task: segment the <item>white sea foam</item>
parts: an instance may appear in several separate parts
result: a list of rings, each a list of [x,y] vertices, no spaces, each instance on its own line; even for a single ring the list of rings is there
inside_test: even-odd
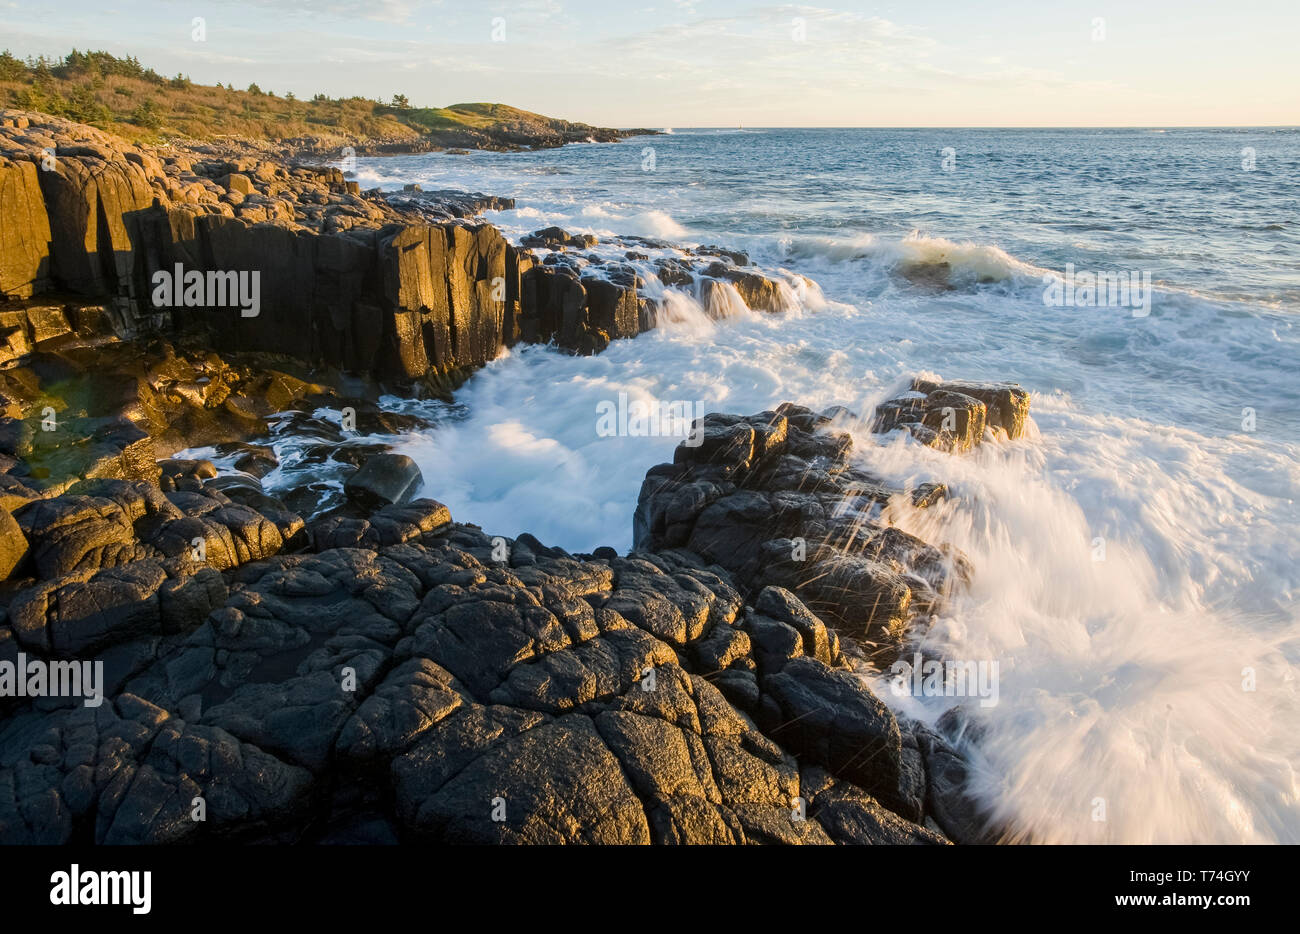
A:
[[[918,371],[963,378],[1014,379],[1033,390],[1034,434],[953,458],[900,439],[858,438],[865,466],[898,480],[940,479],[953,485],[955,501],[929,511],[895,509],[891,520],[931,541],[955,543],[974,561],[974,580],[918,638],[926,649],[951,658],[1001,662],[1000,703],[971,713],[985,725],[974,756],[976,793],[1015,838],[1065,842],[1300,842],[1300,708],[1294,671],[1300,659],[1296,531],[1300,524],[1300,354],[1294,314],[1275,304],[1226,301],[1180,287],[1158,286],[1150,317],[1136,321],[1125,309],[1050,308],[1041,301],[1040,269],[993,243],[937,237],[710,228],[708,186],[647,187],[651,180],[631,170],[593,169],[579,153],[537,156],[592,173],[606,188],[596,217],[570,179],[526,174],[491,156],[469,163],[431,157],[418,171],[362,165],[372,182],[415,181],[521,195],[504,181],[529,177],[520,209],[493,217],[515,234],[551,223],[597,234],[635,233],[743,248],[767,268],[786,267],[801,314],[711,316],[686,292],[668,292],[657,330],[584,359],[537,347],[517,348],[475,375],[458,394],[466,419],[401,443],[423,468],[427,494],[447,502],[455,516],[507,535],[526,531],[573,550],[631,546],[631,514],[645,469],[672,458],[673,438],[598,437],[595,407],[625,391],[630,398],[701,401],[708,411],[754,413],[786,400],[866,411]],[[902,700],[881,687],[881,697],[928,721],[957,699]]]
[[[891,271],[934,273],[934,282],[955,287],[1007,280],[1017,277],[1038,280],[1044,271],[1011,256],[996,246],[971,242],[955,242],[944,238],[927,236],[915,231],[901,239],[883,239],[869,233],[845,238],[821,236],[785,237],[776,244],[778,255],[787,260],[822,261],[833,263],[858,262],[873,263]]]
[[[896,513],[893,521],[927,539],[957,544],[975,561],[975,582],[921,638],[927,648],[952,658],[998,660],[1002,665],[1001,703],[982,715],[989,729],[978,750],[977,793],[1014,835],[1050,841],[1298,841],[1295,723],[1300,713],[1292,672],[1300,652],[1300,622],[1293,603],[1298,579],[1290,554],[1300,490],[1294,447],[1272,448],[1242,436],[1223,440],[1141,415],[1089,415],[1071,398],[1035,398],[1041,436],[955,459],[912,444],[859,439],[868,467],[898,479],[944,479],[960,494],[955,505],[931,512]],[[468,420],[401,444],[425,471],[428,493],[448,503],[454,514],[508,535],[527,531],[575,550],[630,546],[631,513],[645,468],[671,458],[674,438],[599,438],[595,432],[597,404],[627,391],[632,398],[700,400],[708,411],[754,412],[790,398],[819,406],[848,402],[865,410],[916,367],[917,343],[880,346],[852,337],[871,333],[872,316],[833,306],[799,320],[752,314],[719,322],[685,313],[658,332],[615,344],[597,358],[570,357],[545,348],[516,349],[473,378],[457,397],[468,407]],[[932,720],[944,709],[907,702],[910,712]],[[1247,667],[1256,670],[1257,691],[1240,688]],[[1106,822],[1092,821],[1097,798],[1107,801]],[[1105,561],[1093,561],[1096,538],[1105,538]]]

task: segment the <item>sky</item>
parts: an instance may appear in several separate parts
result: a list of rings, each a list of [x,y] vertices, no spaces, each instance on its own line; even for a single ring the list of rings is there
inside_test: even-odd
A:
[[[491,100],[594,125],[626,127],[752,126],[1206,126],[1300,125],[1300,2],[1296,0],[1036,0],[996,0],[996,10],[978,0],[792,5],[722,0],[61,0],[0,0],[0,46],[16,54],[61,56],[74,47],[134,56],[165,75],[184,73],[200,83],[257,84],[278,94],[390,97],[402,92],[416,107]]]

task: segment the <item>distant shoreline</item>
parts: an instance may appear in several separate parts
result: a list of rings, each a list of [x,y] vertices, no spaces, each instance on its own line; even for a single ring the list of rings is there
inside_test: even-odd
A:
[[[462,103],[441,107],[413,106],[404,94],[395,94],[390,104],[358,96],[333,98],[320,94],[301,100],[291,93],[280,96],[253,83],[241,91],[230,85],[202,85],[181,74],[168,78],[132,58],[118,58],[105,52],[73,51],[63,58],[20,58],[0,49],[0,107],[46,114],[84,124],[140,144],[237,144],[280,153],[319,153],[351,148],[356,154],[381,155],[453,150],[524,151],[557,147],[578,142],[615,142],[628,137],[658,133],[651,129],[613,129],[546,116],[499,103]]]

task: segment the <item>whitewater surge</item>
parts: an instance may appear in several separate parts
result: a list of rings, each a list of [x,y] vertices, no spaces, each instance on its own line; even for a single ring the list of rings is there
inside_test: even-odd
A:
[[[985,448],[959,459],[899,441],[883,446],[865,433],[857,438],[868,468],[900,481],[945,480],[958,498],[940,510],[893,513],[890,520],[927,540],[955,543],[975,562],[974,584],[921,637],[921,647],[942,657],[1000,662],[1001,703],[977,714],[988,729],[969,751],[978,762],[976,792],[1014,838],[1061,842],[1296,841],[1298,701],[1292,676],[1298,634],[1290,553],[1297,479],[1294,462],[1279,454],[1233,481],[1212,467],[1247,455],[1248,439],[1222,440],[1145,421],[1087,414],[1066,397],[1035,396],[1038,433],[1029,441]],[[601,438],[595,432],[597,405],[626,392],[633,400],[700,400],[707,411],[755,412],[791,398],[819,407],[847,402],[863,411],[898,388],[912,348],[893,358],[841,338],[870,324],[852,308],[834,306],[796,321],[755,314],[719,322],[700,314],[587,359],[527,347],[495,362],[460,392],[467,420],[400,444],[431,479],[428,492],[485,527],[511,535],[526,531],[574,550],[630,546],[631,513],[645,468],[672,458],[675,438]],[[933,721],[946,707],[890,699],[914,715]],[[1252,668],[1257,689],[1241,689]],[[1103,801],[1106,821],[1091,819]],[[1256,489],[1270,475],[1273,489]]]
[[[1041,135],[992,182],[937,175],[908,150],[874,145],[862,164],[901,172],[863,181],[841,137],[818,164],[815,133],[762,159],[779,135],[678,133],[645,141],[659,150],[658,175],[639,171],[640,145],[530,154],[362,160],[363,184],[455,186],[517,196],[520,207],[490,217],[514,236],[552,223],[603,238],[632,235],[745,250],[758,265],[789,275],[793,314],[755,314],[740,306],[705,308],[689,290],[663,290],[658,329],[587,358],[538,347],[514,348],[474,376],[456,395],[463,415],[428,433],[397,439],[453,514],[504,535],[527,532],[574,551],[631,547],[631,515],[645,470],[672,458],[676,437],[599,437],[597,406],[614,399],[700,402],[705,410],[748,414],[791,400],[819,409],[839,404],[865,414],[918,373],[1019,382],[1034,393],[1031,435],[953,458],[896,437],[882,440],[853,425],[863,467],[899,482],[946,481],[955,498],[929,511],[894,507],[888,520],[926,540],[954,544],[974,562],[972,585],[914,633],[919,649],[945,658],[1000,663],[999,704],[986,710],[971,702],[973,790],[1011,840],[1051,842],[1300,842],[1300,709],[1295,672],[1300,659],[1296,529],[1300,529],[1300,358],[1292,287],[1229,239],[1200,247],[1235,270],[1228,286],[1203,257],[1183,256],[1169,241],[1204,228],[1162,192],[1155,168],[1140,199],[1107,205],[1085,187],[1053,213],[1020,193],[1028,177],[1055,191],[1080,157],[1071,138],[1044,154]],[[1043,277],[1070,262],[1103,270],[1157,268],[1150,316],[1137,319],[1128,308],[1052,306],[1043,302]],[[898,698],[879,677],[876,692],[900,710],[931,722],[963,699]],[[1094,189],[1116,157],[1105,152],[1086,166]],[[1131,217],[1159,216],[1160,232],[1142,240]],[[1115,142],[1122,152],[1176,138],[1171,135]],[[1269,179],[1232,177],[1233,186],[1265,186]]]
[[[918,471],[915,445],[868,449],[872,468],[888,477],[945,477],[959,497],[931,511],[896,508],[891,522],[922,537],[954,543],[974,562],[972,584],[916,639],[918,649],[936,657],[999,662],[1001,702],[991,710],[965,705],[982,737],[965,747],[976,763],[974,789],[1012,840],[1040,842],[1219,843],[1296,841],[1300,704],[1293,672],[1296,622],[1287,612],[1287,534],[1255,528],[1250,520],[1271,503],[1247,487],[1198,470],[1195,458],[1171,471],[1152,471],[1123,484],[1114,481],[1147,458],[1165,434],[1156,426],[1135,424],[1118,438],[1071,407],[1035,399],[1042,435],[1029,443],[982,447],[956,464],[928,462]],[[1086,455],[1053,438],[1069,424],[1098,434]],[[944,707],[892,696],[903,709],[929,720]],[[1244,565],[1230,555],[1251,549],[1252,541],[1265,552],[1263,566]],[[1188,435],[1185,444],[1235,448]],[[875,679],[879,694],[892,697],[884,679]]]

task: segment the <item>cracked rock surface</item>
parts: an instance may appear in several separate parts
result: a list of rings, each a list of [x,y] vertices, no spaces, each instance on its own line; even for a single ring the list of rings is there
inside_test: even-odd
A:
[[[106,481],[25,507],[16,519],[31,545],[24,573],[5,584],[0,659],[103,661],[104,701],[93,708],[78,698],[4,698],[0,726],[0,842],[174,843],[213,840],[282,842],[667,843],[942,843],[965,815],[939,733],[913,734],[848,669],[835,632],[790,591],[768,586],[747,601],[729,570],[681,548],[601,558],[548,548],[530,536],[508,543],[506,561],[483,530],[453,522],[444,505],[426,499],[380,509],[348,534],[328,517],[301,531],[308,544],[291,551],[270,520],[255,521],[214,490],[161,492],[143,481]],[[189,531],[209,543],[206,563],[192,560]]]

